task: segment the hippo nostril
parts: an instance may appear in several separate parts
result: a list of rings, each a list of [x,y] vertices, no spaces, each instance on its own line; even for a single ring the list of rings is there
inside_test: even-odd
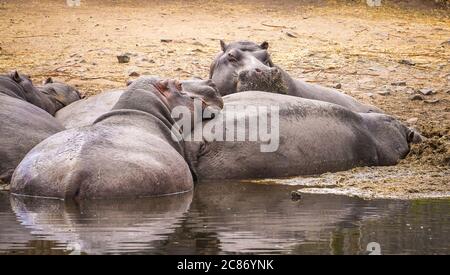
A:
[[[261,73],[262,72],[261,69],[257,68],[254,70],[258,73]]]
[[[245,79],[248,72],[249,71],[242,71],[238,73],[238,78],[239,80],[243,80]]]

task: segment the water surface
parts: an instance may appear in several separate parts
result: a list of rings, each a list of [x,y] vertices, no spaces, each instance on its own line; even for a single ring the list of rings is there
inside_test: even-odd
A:
[[[343,196],[305,194],[300,201],[292,201],[289,193],[297,187],[226,182],[222,183],[198,183],[195,191],[181,195],[133,200],[95,201],[75,203],[56,200],[26,198],[13,196],[0,191],[0,254],[228,254],[251,253],[276,254],[364,254],[370,242],[380,243],[381,254],[450,254],[450,200],[416,200],[410,201],[388,200],[365,200]]]

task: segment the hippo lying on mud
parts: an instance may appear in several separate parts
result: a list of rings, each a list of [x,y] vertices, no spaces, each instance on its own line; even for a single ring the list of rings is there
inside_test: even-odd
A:
[[[0,93],[0,182],[9,183],[11,177],[15,168],[27,153],[36,145],[48,137],[65,129],[53,116],[41,109],[23,100],[16,97]]]
[[[7,95],[14,98],[23,100],[32,104],[44,110],[53,115],[60,109],[81,98],[80,93],[71,86],[61,83],[55,83],[49,78],[42,87],[35,87],[28,76],[21,74],[14,70],[12,73],[5,75],[0,75],[0,93]]]
[[[51,78],[47,78],[45,81],[43,86],[38,86],[37,88],[40,92],[44,94],[49,98],[51,103],[48,108],[48,112],[53,115],[55,115],[57,111],[75,102],[80,100],[82,97],[78,90],[71,86],[64,83],[55,81]]]
[[[377,113],[357,113],[336,104],[267,92],[250,91],[224,96],[225,108],[215,118],[196,126],[193,133],[203,131],[203,139],[190,141],[186,143],[193,155],[193,163],[199,179],[241,179],[309,175],[346,170],[358,166],[393,165],[406,156],[410,150],[409,143],[413,140],[415,133],[390,116]],[[279,108],[274,112],[270,111],[274,107]],[[251,130],[251,124],[256,127]]]
[[[118,90],[107,91],[97,95],[73,103],[57,112],[55,117],[68,129],[90,125],[100,116],[110,111],[118,101],[121,95],[124,93],[125,89],[116,89]],[[210,106],[215,106],[220,109],[223,107],[223,102],[215,86],[211,80],[185,80],[180,82],[184,90],[192,94],[201,96]],[[155,76],[142,76],[134,81],[128,83],[129,88],[141,89],[146,87],[154,81]]]
[[[58,133],[40,143],[27,155],[16,169],[11,182],[11,192],[24,195],[69,199],[70,198],[103,198],[159,196],[190,191],[193,187],[193,176],[190,169],[190,155],[185,150],[185,145],[182,139],[174,139],[172,135],[181,136],[170,112],[177,106],[184,106],[193,111],[195,98],[201,98],[203,108],[208,108],[207,99],[184,91],[180,83],[170,80],[163,81],[153,78],[143,90],[130,85],[120,98],[111,111],[97,118],[93,124],[85,127],[71,129]]]
[[[227,45],[221,40],[222,51],[217,55],[211,65],[210,70],[210,77],[217,86],[221,94],[225,95],[243,91],[256,90],[280,93],[310,99],[318,100],[337,104],[347,108],[352,111],[364,113],[375,112],[381,113],[382,111],[376,107],[359,102],[350,96],[344,94],[335,89],[324,87],[293,78],[278,66],[274,65],[267,50],[269,45],[266,41],[260,45],[247,41],[240,41],[231,43]]]

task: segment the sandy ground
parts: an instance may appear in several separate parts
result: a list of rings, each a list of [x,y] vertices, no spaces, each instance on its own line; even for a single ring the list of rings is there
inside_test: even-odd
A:
[[[377,106],[420,131],[429,139],[425,143],[413,146],[411,154],[396,167],[360,168],[349,171],[312,178],[300,178],[277,181],[279,183],[308,185],[302,192],[328,192],[350,194],[366,197],[416,198],[421,197],[450,197],[450,12],[446,10],[420,9],[401,9],[390,5],[375,9],[360,5],[346,5],[321,0],[319,4],[309,4],[302,1],[283,1],[283,5],[274,6],[273,1],[233,1],[225,3],[214,1],[206,3],[193,1],[82,1],[81,7],[68,8],[63,0],[27,1],[12,1],[0,1],[0,71],[4,72],[16,69],[30,74],[36,83],[49,76],[75,85],[87,96],[112,88],[123,87],[131,72],[184,79],[194,77],[207,78],[209,65],[219,47],[219,38],[228,41],[240,40],[269,41],[273,61],[287,70],[290,74],[318,84],[333,87],[339,84],[342,90],[360,100]],[[118,64],[116,56],[122,53],[132,54],[129,64]],[[432,95],[421,95],[419,89],[432,89]],[[410,100],[416,94],[419,100]]]

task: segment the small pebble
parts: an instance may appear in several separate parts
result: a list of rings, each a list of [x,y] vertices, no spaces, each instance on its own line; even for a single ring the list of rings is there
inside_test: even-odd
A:
[[[419,89],[419,92],[424,95],[431,95],[433,92],[433,90],[429,88],[421,88],[423,89]]]
[[[416,94],[412,96],[409,98],[409,99],[413,101],[418,100],[423,100],[424,99],[423,96]]]
[[[299,201],[302,197],[301,193],[298,191],[292,191],[291,194],[291,200],[295,201]]]
[[[416,117],[412,117],[414,118],[411,118],[406,121],[407,123],[413,125],[411,124],[416,124],[418,120],[418,118]]]
[[[130,57],[127,55],[118,55],[117,58],[119,63],[128,63],[130,61]]]
[[[398,81],[396,82],[392,82],[391,85],[394,86],[406,86],[406,82],[404,81]]]
[[[297,38],[297,35],[294,34],[290,32],[286,32],[286,34],[288,37]]]
[[[425,100],[424,102],[428,104],[435,104],[439,102],[441,100],[437,99],[432,99],[434,100]]]
[[[403,59],[398,62],[401,64],[412,66],[415,66],[416,65],[415,62],[414,62],[410,60],[407,60]]]
[[[381,91],[377,92],[377,94],[384,96],[390,95],[390,91]]]

